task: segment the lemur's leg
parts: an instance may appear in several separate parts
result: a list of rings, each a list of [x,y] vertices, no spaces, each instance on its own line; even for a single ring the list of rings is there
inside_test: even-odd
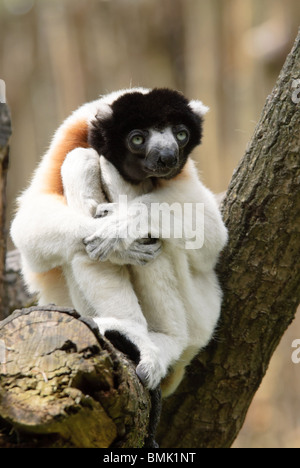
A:
[[[167,373],[168,367],[161,355],[161,349],[151,340],[146,320],[143,314],[133,288],[128,270],[126,266],[115,265],[110,262],[95,262],[89,259],[86,254],[77,254],[69,266],[67,277],[71,298],[76,309],[83,315],[91,315],[97,324],[101,333],[110,339],[117,332],[131,342],[139,349],[140,359],[137,369],[137,373],[143,382],[150,388],[155,388]],[[143,376],[147,374],[147,380]]]
[[[163,245],[163,254],[152,263],[142,267],[137,266],[131,267],[133,283],[136,290],[139,291],[139,300],[148,324],[149,330],[149,336],[152,342],[160,351],[160,359],[161,365],[168,370],[180,357],[188,344],[188,316],[180,292],[180,285],[175,270],[175,266],[171,257]],[[139,365],[137,370],[142,380],[147,382],[147,370],[151,364],[145,361]]]
[[[167,371],[167,366],[161,363],[160,349],[150,340],[146,320],[142,312],[133,288],[127,267],[109,261],[103,262],[91,260],[85,252],[78,252],[68,264],[63,267],[74,307],[83,315],[91,315],[97,323],[102,334],[108,334],[110,338],[115,334],[123,335],[137,347],[140,353],[140,363],[138,367],[143,369],[141,379],[146,371],[148,377],[146,382],[150,388],[155,388]],[[95,205],[101,202],[102,193],[100,188],[99,159],[96,151],[79,148],[69,153],[62,167],[63,184],[68,205],[77,211],[93,214]],[[157,253],[159,249],[153,250],[154,244],[141,244],[141,252],[138,245],[133,245],[132,257],[136,256],[139,264],[141,255]],[[126,258],[118,258],[119,262],[124,260],[126,264]]]

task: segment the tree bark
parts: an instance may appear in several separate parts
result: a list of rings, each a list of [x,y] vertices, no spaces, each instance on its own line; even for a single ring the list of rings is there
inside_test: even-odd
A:
[[[5,220],[6,200],[6,184],[9,155],[9,148],[8,143],[11,133],[11,124],[9,111],[7,105],[4,103],[0,103],[0,320],[4,318],[7,314],[7,309],[5,299],[4,276],[5,266],[6,244]]]
[[[177,392],[165,401],[158,435],[161,447],[205,448],[230,447],[241,427],[251,401],[266,371],[271,357],[284,332],[293,319],[300,297],[300,245],[299,241],[300,219],[300,198],[299,194],[300,172],[300,105],[292,100],[293,82],[300,76],[300,30],[294,47],[266,104],[252,140],[233,177],[223,204],[223,216],[229,230],[229,242],[220,259],[218,270],[224,293],[221,319],[214,340],[193,362]],[[34,368],[42,370],[34,373],[41,383],[34,383],[33,392],[43,387],[48,398],[44,413],[61,403],[63,417],[49,423],[50,430],[46,434],[56,432],[54,444],[77,444],[76,431],[71,433],[68,418],[74,414],[64,409],[69,407],[67,398],[83,401],[92,393],[94,411],[97,415],[103,402],[98,396],[102,393],[76,382],[82,382],[75,372],[84,373],[81,368],[83,350],[74,337],[72,322],[60,343],[51,352],[66,352],[68,340],[77,345],[71,349],[70,359],[76,353],[79,359],[69,362],[69,370],[72,386],[61,383],[54,390],[47,387],[43,373],[48,364],[29,359],[26,366],[32,366],[31,371],[23,377],[29,382]],[[132,440],[122,433],[130,434],[134,417],[141,417],[140,435],[145,433],[145,423],[149,409],[145,390],[139,386],[133,370],[130,375],[120,376],[120,382],[127,382],[121,389],[117,387],[115,393],[108,392],[112,397],[108,406],[121,407],[116,419],[109,413],[109,409],[102,405],[108,419],[104,422],[109,428],[105,441],[91,441],[87,434],[84,444],[115,444],[119,438],[136,447],[142,442],[133,429]],[[18,379],[18,373],[7,374],[8,361],[6,356],[2,367],[0,405],[4,438],[7,443],[5,424],[24,430],[23,414],[15,416],[18,405],[18,391],[14,394],[14,386],[9,379]],[[132,400],[137,405],[131,414],[128,427],[122,423],[126,418],[126,408],[121,403],[128,393],[130,385],[134,386]],[[97,386],[97,379],[110,381],[114,367],[107,368],[104,377],[93,360],[92,379],[86,379]],[[9,334],[7,328],[15,322],[9,318],[4,321],[5,338],[11,335],[12,343],[24,341],[17,325],[14,334]],[[103,348],[108,362],[111,357],[117,369],[129,363],[119,354],[115,361],[113,348],[107,355],[107,342]],[[83,406],[78,412],[76,423],[79,433],[90,415]],[[42,417],[37,433],[49,424]],[[29,419],[37,417],[33,410],[26,414]],[[89,420],[95,430],[101,432],[96,423]],[[17,363],[11,350],[12,368]],[[32,329],[30,316],[28,331]],[[42,348],[41,356],[48,356]],[[12,404],[4,403],[12,397]],[[49,328],[46,323],[41,330]],[[42,392],[37,400],[44,398]],[[118,430],[119,417],[122,422]],[[3,375],[4,363],[7,369]],[[58,328],[54,327],[56,337]],[[60,420],[66,421],[60,426]]]
[[[26,287],[21,274],[21,261],[20,254],[18,250],[15,250],[7,252],[5,270],[4,281],[5,295],[6,299],[5,303],[4,314],[5,317],[9,316],[14,310],[18,309],[27,308],[37,304],[37,296],[29,293]]]
[[[300,29],[299,34],[272,93],[268,98],[255,132],[244,157],[234,174],[223,203],[223,216],[229,231],[229,242],[223,253],[218,266],[218,271],[224,293],[224,298],[221,318],[215,338],[207,349],[198,356],[188,370],[186,377],[176,393],[164,403],[158,440],[163,447],[230,447],[242,426],[250,403],[264,376],[273,353],[286,329],[293,319],[300,300],[300,235],[300,105],[292,100],[293,81],[300,77]]]
[[[97,327],[92,320],[82,319],[77,312],[52,306],[34,307],[21,311],[16,311],[0,324],[0,372],[1,376],[0,399],[0,447],[45,447],[49,448],[68,447],[96,448],[119,447],[142,447],[147,433],[150,404],[149,396],[136,376],[134,364],[121,353],[115,350],[107,340],[99,335]]]

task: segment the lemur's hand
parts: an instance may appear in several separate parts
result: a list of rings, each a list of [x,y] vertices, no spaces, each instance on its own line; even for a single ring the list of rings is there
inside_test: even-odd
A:
[[[136,220],[139,213],[137,214],[139,206],[135,207],[130,210],[124,210],[114,203],[105,203],[98,206],[96,213],[95,218],[104,218],[101,224],[101,227],[95,234],[84,239],[85,248],[89,256],[92,260],[98,260],[103,261],[108,260],[118,264],[144,265],[154,260],[161,252],[161,241],[157,238],[151,238],[147,236],[148,222],[144,215],[144,226],[139,226],[139,230],[136,228],[137,224]],[[133,229],[131,224],[129,223],[133,223]]]
[[[162,249],[161,242],[159,239],[137,239],[125,250],[121,250],[113,252],[108,259],[113,263],[124,265],[139,265],[143,266],[151,262],[157,258],[160,254]]]
[[[117,203],[100,203],[102,204],[98,204],[94,217],[97,218],[103,218],[109,215],[116,213],[117,209]]]

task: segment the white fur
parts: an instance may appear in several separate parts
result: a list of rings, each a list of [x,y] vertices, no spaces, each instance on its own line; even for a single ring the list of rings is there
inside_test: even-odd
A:
[[[36,172],[29,188],[19,199],[19,208],[11,229],[11,235],[22,256],[24,277],[31,290],[40,289],[40,303],[51,302],[75,307],[82,315],[91,315],[97,323],[102,334],[109,330],[117,330],[126,335],[140,349],[141,359],[136,372],[153,389],[168,373],[170,381],[165,390],[165,395],[174,391],[183,376],[184,368],[196,353],[210,341],[219,317],[222,296],[214,270],[218,256],[227,239],[227,233],[213,195],[200,181],[192,161],[188,160],[188,177],[177,177],[154,188],[149,180],[139,185],[131,185],[123,179],[113,165],[101,157],[92,149],[78,148],[69,153],[62,166],[62,176],[67,206],[57,196],[43,193],[43,183],[52,149],[65,127],[78,118],[85,117],[89,123],[96,113],[106,115],[110,110],[109,105],[119,96],[134,89],[117,92],[85,105],[69,117],[56,134],[49,150]],[[186,250],[182,238],[159,239],[155,245],[146,245],[141,238],[146,232],[131,238],[116,238],[111,234],[117,228],[125,233],[130,223],[134,222],[130,209],[143,203],[150,208],[152,203],[205,203],[204,246],[197,250]],[[60,266],[64,274],[59,283],[42,288],[36,281],[34,273],[44,272]],[[126,211],[118,211],[118,198],[119,194],[126,194],[130,201]],[[105,209],[110,213],[104,218],[94,218],[95,213]],[[198,108],[192,100],[191,107],[203,113],[205,106]],[[113,203],[107,204],[102,187]]]
[[[209,111],[209,107],[205,106],[201,101],[197,100],[193,100],[189,102],[189,107],[197,114],[201,117],[202,117]]]

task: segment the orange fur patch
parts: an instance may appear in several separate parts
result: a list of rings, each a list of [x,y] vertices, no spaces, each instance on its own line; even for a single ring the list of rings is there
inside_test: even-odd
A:
[[[43,302],[47,303],[54,302],[62,306],[70,306],[71,302],[68,295],[68,290],[63,271],[61,267],[57,267],[45,272],[41,273],[37,273],[31,272],[29,273],[32,286],[35,290],[40,292]]]
[[[63,187],[61,175],[61,167],[67,154],[74,149],[80,147],[89,148],[88,139],[88,123],[84,120],[79,120],[66,129],[60,141],[51,151],[51,161],[49,169],[48,167],[44,188],[44,192],[54,194],[63,195]]]
[[[40,286],[39,290],[45,290],[50,287],[51,287],[62,279],[63,275],[62,270],[60,267],[56,267],[46,272],[38,273],[33,273],[34,275],[34,279],[37,284],[38,282]]]

